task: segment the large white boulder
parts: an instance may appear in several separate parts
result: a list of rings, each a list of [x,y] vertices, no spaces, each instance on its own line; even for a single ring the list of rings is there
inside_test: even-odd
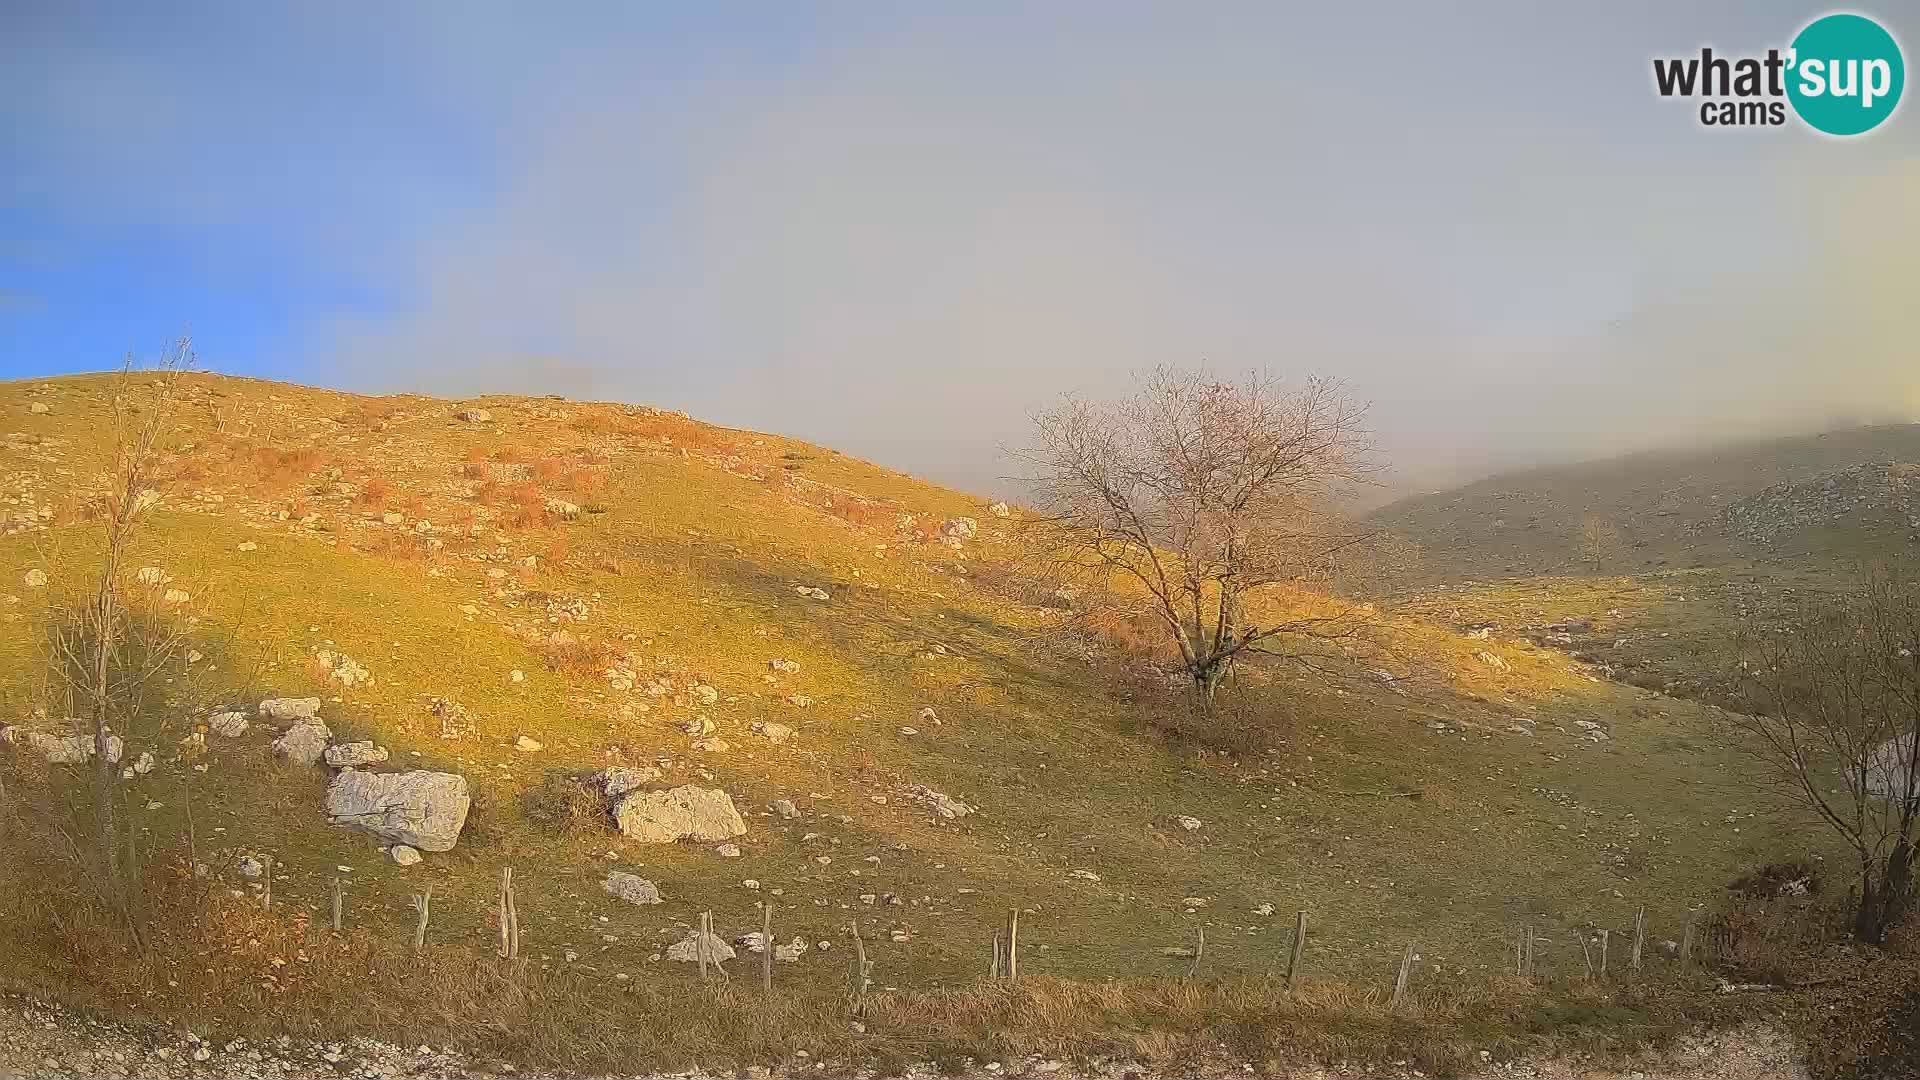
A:
[[[621,797],[614,809],[614,817],[620,832],[629,838],[649,843],[667,843],[685,839],[709,842],[723,841],[746,833],[746,826],[729,796],[723,791],[685,785],[662,792],[634,790]]]
[[[443,852],[454,848],[471,803],[466,778],[455,774],[418,770],[401,773],[374,773],[348,768],[337,775],[327,790],[326,809],[332,824],[358,828],[389,841],[432,852]]]

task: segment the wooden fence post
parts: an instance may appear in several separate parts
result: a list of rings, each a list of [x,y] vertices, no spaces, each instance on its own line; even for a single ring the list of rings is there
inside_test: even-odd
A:
[[[507,890],[510,877],[510,869],[502,866],[497,893],[497,909],[499,929],[499,938],[498,955],[502,958],[508,958],[511,950],[511,929],[507,898]]]
[[[423,950],[430,917],[430,905],[433,887],[429,883],[422,894],[416,894],[413,899],[418,914],[413,943],[415,951]]]
[[[700,977],[703,982],[709,980],[708,959],[708,947],[707,942],[711,912],[702,912],[697,921],[695,938],[696,942],[696,955],[698,963]]]
[[[508,957],[518,958],[520,951],[520,928],[517,909],[517,900],[511,867],[507,867],[505,896],[506,902],[506,913],[510,930],[508,938]]]
[[[1204,952],[1205,944],[1204,927],[1198,927],[1197,932],[1197,939],[1193,957],[1187,976],[1190,981],[1196,977]]]
[[[860,935],[857,918],[852,921],[852,930],[855,953],[852,976],[852,988],[855,995],[863,997],[867,992],[873,962],[868,960],[863,940]]]
[[[263,899],[263,908],[270,910],[272,906],[272,889],[274,869],[274,860],[271,854],[263,857],[264,864],[263,869],[264,886]]]
[[[1606,928],[1599,929],[1601,955],[1600,978],[1605,979],[1608,973],[1608,969],[1610,938],[1610,930]]]
[[[997,980],[1001,978],[1003,973],[1004,930],[997,928],[994,932],[992,962],[990,970],[990,978]]]
[[[1416,953],[1416,947],[1414,943],[1409,943],[1405,948],[1394,985],[1391,1001],[1395,1006],[1401,1003],[1407,990],[1411,967],[1414,961]]]
[[[1294,987],[1307,942],[1308,912],[1303,909],[1297,913],[1294,941],[1290,956],[1286,974],[1286,983],[1289,988]]]
[[[774,943],[771,932],[771,913],[772,907],[770,903],[763,903],[762,938],[762,966],[761,977],[763,994],[771,995],[774,957]]]
[[[1009,911],[1007,930],[1007,978],[1011,981],[1018,979],[1018,930],[1019,908],[1014,908]]]
[[[1595,977],[1595,971],[1587,937],[1584,932],[1576,931],[1576,937],[1581,946],[1587,977],[1591,982]]]
[[[1635,930],[1630,957],[1630,969],[1637,974],[1640,970],[1645,931],[1644,916],[1644,907],[1641,907],[1636,915]]]
[[[331,903],[331,923],[333,932],[337,934],[341,932],[342,928],[343,900],[341,880],[336,875],[332,880]]]

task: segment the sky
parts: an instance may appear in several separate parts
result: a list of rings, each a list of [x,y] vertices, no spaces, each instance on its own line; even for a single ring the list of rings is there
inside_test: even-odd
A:
[[[1714,131],[1652,89],[1651,58],[1781,47],[1824,6],[1770,2],[1563,4],[714,3],[106,4],[14,0],[0,7],[0,378],[98,370],[188,330],[209,369],[367,392],[548,393],[676,407],[717,423],[790,434],[976,491],[1013,491],[1031,414],[1066,392],[1112,396],[1153,364],[1340,376],[1362,400],[1398,488],[1431,487],[1518,465],[1868,421],[1920,418],[1920,120],[1911,101],[1871,135],[1843,141],[1789,126]],[[1887,2],[1874,14],[1915,52],[1920,12]]]

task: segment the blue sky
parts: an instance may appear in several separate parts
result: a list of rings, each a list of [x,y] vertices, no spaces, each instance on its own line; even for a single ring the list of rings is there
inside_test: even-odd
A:
[[[1783,3],[1559,5],[1486,3],[1460,13],[1425,4],[718,4],[110,5],[16,2],[0,14],[0,374],[12,377],[101,368],[189,327],[213,369],[364,390],[553,392],[663,404],[725,423],[788,432],[974,487],[992,487],[1031,410],[1064,390],[1111,391],[1142,365],[1163,362],[1339,374],[1373,402],[1381,439],[1406,474],[1446,479],[1499,464],[1894,414],[1920,416],[1910,292],[1920,240],[1920,140],[1911,102],[1880,133],[1845,143],[1793,128],[1711,132],[1651,90],[1650,57],[1778,46],[1819,9]],[[1890,5],[1883,21],[1919,40]]]

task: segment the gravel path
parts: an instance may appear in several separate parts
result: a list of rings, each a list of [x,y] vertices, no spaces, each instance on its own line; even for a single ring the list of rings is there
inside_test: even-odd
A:
[[[261,1046],[240,1039],[217,1044],[186,1032],[98,1021],[31,1004],[0,1001],[0,1080],[55,1078],[123,1078],[129,1080],[339,1080],[344,1078],[437,1080],[511,1076],[518,1080],[568,1080],[550,1073],[517,1072],[509,1066],[488,1065],[428,1046],[409,1048],[362,1040],[318,1044],[285,1039]],[[1489,1064],[1474,1080],[1808,1080],[1786,1037],[1762,1028],[1691,1039],[1636,1068],[1591,1069],[1574,1062],[1551,1060]],[[1146,1080],[1148,1072],[1116,1063],[1083,1074],[1056,1062],[1034,1060],[984,1065],[972,1080]],[[1414,1080],[1422,1075],[1407,1067],[1384,1069],[1332,1066],[1301,1069],[1271,1080]],[[773,1080],[775,1072],[757,1068],[710,1073],[636,1074],[633,1080]],[[777,1073],[784,1077],[845,1077],[847,1072],[815,1063]],[[905,1080],[956,1080],[926,1068],[912,1071]],[[1217,1079],[1249,1077],[1252,1070],[1224,1070]]]

